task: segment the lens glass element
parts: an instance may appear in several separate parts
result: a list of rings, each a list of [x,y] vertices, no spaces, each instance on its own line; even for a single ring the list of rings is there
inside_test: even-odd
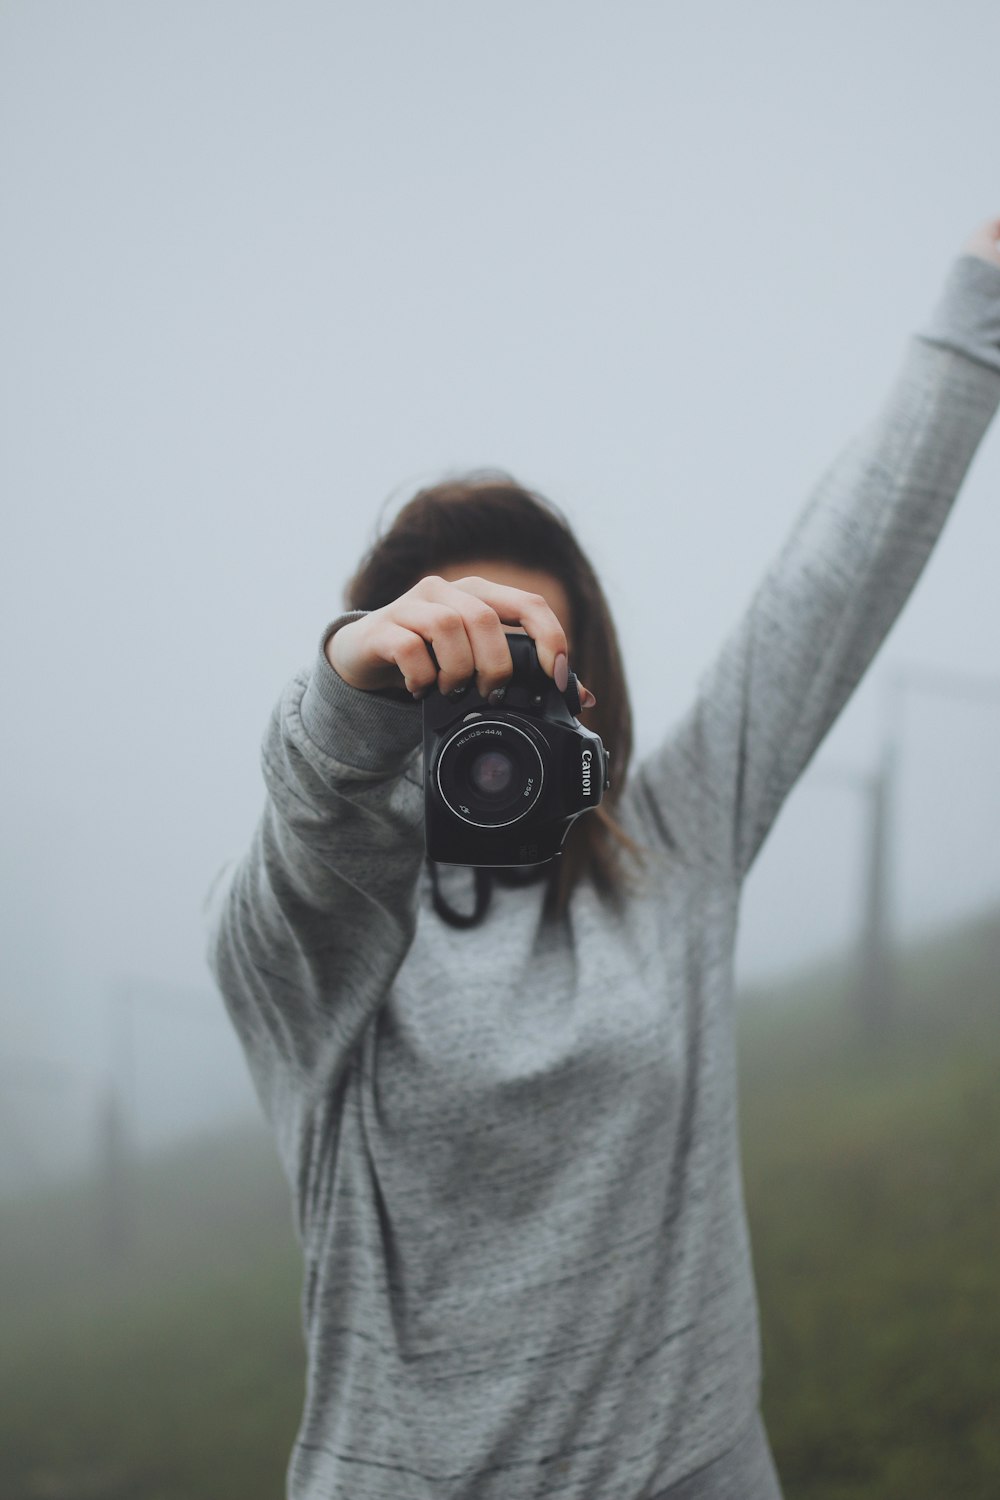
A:
[[[528,813],[539,799],[545,767],[539,749],[530,735],[509,722],[483,719],[458,731],[441,749],[436,768],[437,785],[442,797],[452,812],[474,826],[501,827],[517,821]]]
[[[514,765],[509,755],[499,750],[490,750],[477,755],[468,768],[469,780],[476,790],[487,796],[493,796],[507,792],[514,773]]]

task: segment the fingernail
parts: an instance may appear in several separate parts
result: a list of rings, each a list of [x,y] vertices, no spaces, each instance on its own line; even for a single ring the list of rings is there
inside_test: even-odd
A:
[[[597,700],[593,693],[588,689],[584,688],[581,697],[581,709],[589,708],[595,705]]]
[[[554,665],[554,680],[560,692],[565,692],[568,684],[568,662],[567,655],[561,652],[557,655]]]
[[[490,691],[488,699],[489,704],[495,706],[501,703],[505,699],[506,690],[506,686],[500,686]]]

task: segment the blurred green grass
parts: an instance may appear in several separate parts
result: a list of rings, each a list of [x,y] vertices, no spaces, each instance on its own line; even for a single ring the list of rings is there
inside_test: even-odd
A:
[[[7,1500],[247,1500],[284,1495],[284,1473],[303,1403],[304,1359],[298,1308],[301,1268],[286,1189],[266,1133],[254,1124],[146,1162],[135,1176],[134,1234],[122,1261],[109,1259],[101,1225],[102,1195],[81,1187],[5,1207],[0,1215],[0,1293],[4,1309],[0,1359],[0,1494]]]
[[[740,1101],[746,1194],[762,1317],[765,1416],[787,1500],[996,1500],[1000,1487],[1000,921],[993,914],[906,953],[899,961],[895,1033],[889,1046],[871,1049],[853,1017],[850,968],[837,963],[739,998]],[[124,1261],[108,1258],[101,1195],[88,1183],[0,1205],[0,1495],[9,1500],[268,1500],[284,1494],[284,1476],[304,1397],[304,1359],[299,1308],[302,1269],[286,1187],[264,1126],[253,1123],[148,1160],[135,1176],[134,1238]]]
[[[850,971],[836,965],[769,996],[746,992],[739,1035],[744,1177],[762,1319],[765,1418],[787,1500],[940,1500],[996,1500],[1000,1490],[1000,924],[995,913],[905,954],[897,965],[895,1023],[889,1043],[872,1049],[854,1014]]]

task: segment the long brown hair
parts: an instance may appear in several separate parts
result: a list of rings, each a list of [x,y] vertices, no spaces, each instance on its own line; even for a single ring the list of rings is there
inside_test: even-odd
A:
[[[560,509],[541,495],[518,484],[507,471],[492,469],[474,469],[419,490],[401,509],[389,528],[379,534],[345,588],[345,609],[373,611],[395,600],[421,579],[447,565],[475,558],[493,559],[552,573],[563,583],[571,607],[573,655],[569,666],[596,696],[596,705],[581,712],[581,722],[599,734],[610,757],[610,785],[599,806],[574,821],[550,873],[545,913],[561,917],[576,883],[588,869],[601,896],[617,902],[630,878],[621,857],[624,849],[643,864],[642,848],[617,824],[613,809],[624,788],[633,746],[631,707],[615,627],[599,580]]]

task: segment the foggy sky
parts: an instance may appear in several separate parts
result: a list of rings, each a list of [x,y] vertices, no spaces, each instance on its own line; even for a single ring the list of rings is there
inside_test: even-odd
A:
[[[453,469],[497,464],[562,507],[599,570],[623,646],[641,756],[678,716],[829,461],[873,413],[962,242],[982,219],[1000,213],[995,82],[1000,16],[993,4],[565,4],[75,4],[25,0],[0,7],[0,282],[5,738],[0,1129],[23,1165],[72,1119],[82,1132],[111,1067],[134,1073],[141,1139],[255,1104],[242,1058],[204,964],[200,901],[215,868],[247,845],[264,799],[258,745],[286,680],[310,661],[382,509]],[[821,779],[820,766],[871,769],[880,744],[885,671],[905,661],[1000,677],[1000,438],[988,432],[930,563],[877,659],[787,803],[745,886],[737,976],[756,981],[848,944],[857,925],[863,825],[858,796]],[[1000,707],[923,694],[907,697],[892,906],[902,937],[1000,899]]]

